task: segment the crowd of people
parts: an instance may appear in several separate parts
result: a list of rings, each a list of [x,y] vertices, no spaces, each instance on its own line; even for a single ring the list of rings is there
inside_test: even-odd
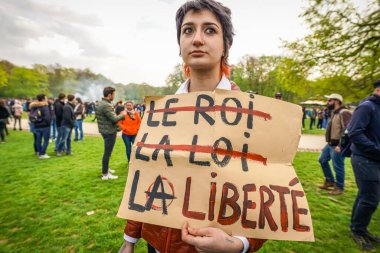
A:
[[[380,200],[380,79],[373,83],[374,90],[372,95],[364,99],[355,110],[353,113],[343,106],[343,97],[339,94],[333,94],[326,96],[327,100],[327,108],[331,113],[326,128],[326,144],[321,153],[319,160],[324,176],[324,183],[318,186],[320,189],[329,191],[330,195],[340,195],[344,193],[345,183],[345,158],[350,156],[358,191],[352,210],[350,227],[353,240],[365,251],[371,251],[375,250],[374,243],[380,243],[380,238],[374,235],[368,231],[368,226]],[[335,174],[334,174],[329,163],[331,161]]]

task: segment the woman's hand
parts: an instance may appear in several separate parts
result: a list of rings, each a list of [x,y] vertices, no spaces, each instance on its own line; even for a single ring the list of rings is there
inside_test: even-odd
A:
[[[244,246],[242,241],[240,239],[230,236],[220,229],[211,227],[201,228],[196,229],[196,228],[189,227],[186,221],[182,227],[182,240],[187,243],[194,246],[198,252],[207,253],[219,252],[222,253],[238,253],[242,251]]]

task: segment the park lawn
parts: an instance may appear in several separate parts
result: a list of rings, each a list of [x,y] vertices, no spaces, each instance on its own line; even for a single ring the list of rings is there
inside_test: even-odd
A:
[[[123,241],[122,237],[125,220],[115,217],[123,194],[127,172],[124,146],[120,138],[117,141],[109,167],[116,170],[120,179],[111,181],[100,181],[102,146],[102,139],[98,137],[86,137],[84,142],[73,142],[73,156],[53,157],[48,160],[39,160],[33,155],[31,134],[26,132],[11,132],[7,143],[0,146],[2,176],[0,180],[1,189],[0,230],[0,252],[117,252]],[[324,191],[318,189],[317,185],[323,182],[322,173],[317,161],[319,153],[299,153],[295,158],[294,165],[307,195],[313,220],[316,242],[304,242],[268,241],[259,252],[361,252],[349,237],[349,222],[351,209],[356,193],[356,189],[351,167],[347,161],[346,192],[343,196],[331,197]],[[373,233],[380,234],[380,212],[375,212],[370,228]],[[136,252],[146,252],[145,241],[139,241]],[[53,155],[53,145],[49,145],[47,154]],[[96,211],[91,217],[85,214],[89,211]]]
[[[302,129],[302,134],[309,134],[320,135],[324,135],[326,130],[324,129],[317,129],[317,121],[319,120],[316,120],[316,122],[314,126],[313,125],[311,130],[309,127],[310,123],[310,119],[308,116],[305,120],[305,127],[306,128]]]

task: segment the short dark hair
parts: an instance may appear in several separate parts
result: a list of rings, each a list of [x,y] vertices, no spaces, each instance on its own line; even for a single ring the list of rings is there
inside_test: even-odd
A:
[[[67,97],[68,101],[72,102],[74,100],[75,96],[71,94],[70,93]]]
[[[82,99],[79,97],[76,98],[76,99],[78,103],[82,103]]]
[[[39,102],[43,101],[45,98],[46,97],[45,94],[38,94],[36,97]]]
[[[373,84],[374,89],[375,88],[380,87],[380,79],[376,80]]]
[[[58,98],[60,100],[64,99],[66,96],[64,93],[59,93]]]
[[[109,87],[105,87],[103,91],[103,96],[106,97],[110,94],[114,93],[115,92],[115,88],[108,86]]]
[[[183,22],[184,17],[186,13],[192,10],[196,12],[206,9],[213,13],[222,25],[223,36],[224,50],[224,55],[223,60],[226,65],[228,65],[229,48],[230,48],[233,42],[233,36],[235,35],[234,30],[231,19],[231,10],[227,7],[220,3],[213,0],[190,0],[183,4],[177,11],[175,19],[176,19],[177,37],[177,41],[180,46],[181,26]]]

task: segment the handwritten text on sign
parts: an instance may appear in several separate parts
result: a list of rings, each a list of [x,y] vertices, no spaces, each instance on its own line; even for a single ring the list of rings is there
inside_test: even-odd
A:
[[[216,91],[215,93],[203,92],[162,97],[151,97],[147,102],[148,108],[134,146],[125,193],[117,216],[133,220],[176,228],[180,228],[186,219],[193,226],[200,227],[209,226],[218,227],[231,234],[257,238],[310,241],[314,239],[310,213],[305,194],[291,164],[296,152],[300,135],[301,111],[299,106],[265,97],[238,92]]]

